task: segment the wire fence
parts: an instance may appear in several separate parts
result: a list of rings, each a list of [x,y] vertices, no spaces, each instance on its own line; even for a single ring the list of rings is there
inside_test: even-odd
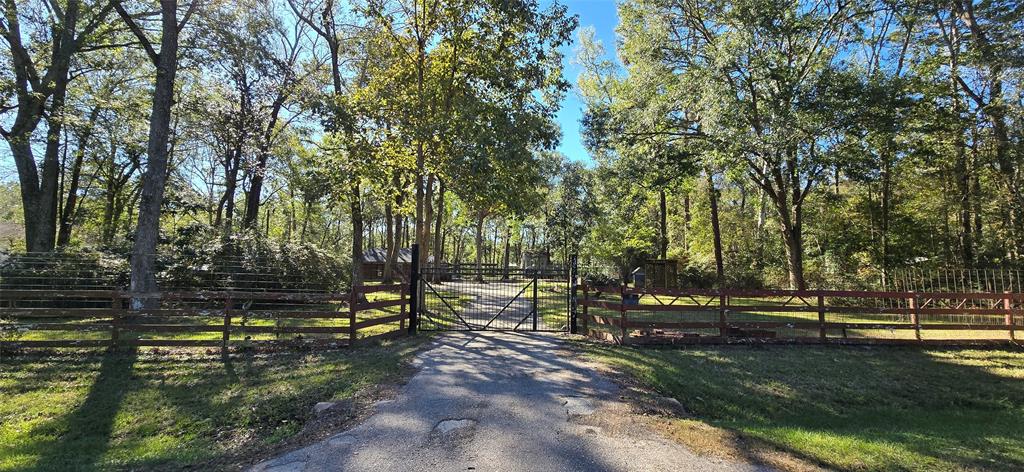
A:
[[[277,258],[256,256],[156,254],[154,276],[161,290],[229,290],[308,293],[339,291],[345,289],[348,279],[347,269],[338,262],[299,256],[294,258]],[[79,290],[127,290],[130,278],[130,261],[128,256],[94,252],[77,253],[38,253],[0,254],[0,289]]]
[[[998,344],[1015,343],[1024,318],[1024,293],[946,292],[891,292],[816,290],[744,290],[650,289],[621,286],[583,286],[581,302],[583,332],[593,337],[621,343],[763,343],[780,342],[791,343]]]
[[[301,257],[283,263],[280,259],[246,256],[192,256],[156,255],[158,290],[153,293],[129,292],[129,259],[104,253],[47,254],[0,254],[0,351],[7,352],[24,348],[158,346],[233,348],[268,345],[307,346],[347,346],[364,339],[396,336],[406,333],[410,297],[408,284],[370,285],[347,289],[341,277],[342,267]]]

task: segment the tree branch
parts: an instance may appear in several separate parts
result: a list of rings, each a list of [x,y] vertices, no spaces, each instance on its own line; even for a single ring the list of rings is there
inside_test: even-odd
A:
[[[176,29],[180,32],[184,28],[191,17],[197,9],[197,7],[201,0],[193,0],[190,4],[185,14],[182,19],[178,24]]]
[[[139,40],[154,66],[159,67],[159,55],[155,50],[147,37],[131,16],[125,10],[120,0],[112,0],[113,7],[132,32]]]

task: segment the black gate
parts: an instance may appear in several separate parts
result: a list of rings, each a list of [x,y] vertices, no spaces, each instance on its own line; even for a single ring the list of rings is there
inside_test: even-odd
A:
[[[565,267],[553,266],[534,268],[508,267],[498,264],[467,265],[433,265],[419,269],[418,324],[420,330],[432,331],[445,330],[488,330],[574,332],[573,272],[571,263]]]

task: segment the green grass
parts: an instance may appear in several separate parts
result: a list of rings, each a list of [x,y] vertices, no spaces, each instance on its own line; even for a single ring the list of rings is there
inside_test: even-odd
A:
[[[541,281],[538,288],[538,312],[542,320],[541,329],[552,330],[561,330],[566,329],[569,322],[566,293],[567,289],[565,282]]]
[[[0,365],[0,471],[122,470],[179,469],[191,464],[209,464],[213,461],[231,461],[231,456],[264,449],[299,432],[311,415],[311,407],[318,401],[347,399],[366,387],[398,379],[403,361],[413,353],[423,338],[407,338],[387,344],[339,351],[235,355],[228,359],[202,354],[159,354],[148,351],[138,354],[74,354],[5,356]]]
[[[662,393],[677,398],[698,422],[760,441],[811,460],[842,470],[1024,470],[1024,351],[930,350],[911,348],[857,348],[770,346],[764,347],[730,346],[681,350],[608,346],[586,343],[587,355],[618,367]],[[676,419],[681,429],[694,420]]]

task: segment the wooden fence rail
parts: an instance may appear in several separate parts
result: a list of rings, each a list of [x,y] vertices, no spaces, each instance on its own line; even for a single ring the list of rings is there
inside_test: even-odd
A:
[[[350,293],[322,293],[215,291],[136,293],[114,290],[5,290],[0,293],[0,352],[26,348],[103,347],[116,348],[130,346],[216,347],[273,345],[341,347],[404,335],[409,311],[408,284],[358,286]]]
[[[582,332],[592,337],[619,343],[683,344],[696,343],[830,343],[853,344],[1017,344],[1016,333],[1024,319],[1024,293],[887,292],[835,290],[647,289],[622,286],[583,286],[579,287],[582,295],[580,302]]]

